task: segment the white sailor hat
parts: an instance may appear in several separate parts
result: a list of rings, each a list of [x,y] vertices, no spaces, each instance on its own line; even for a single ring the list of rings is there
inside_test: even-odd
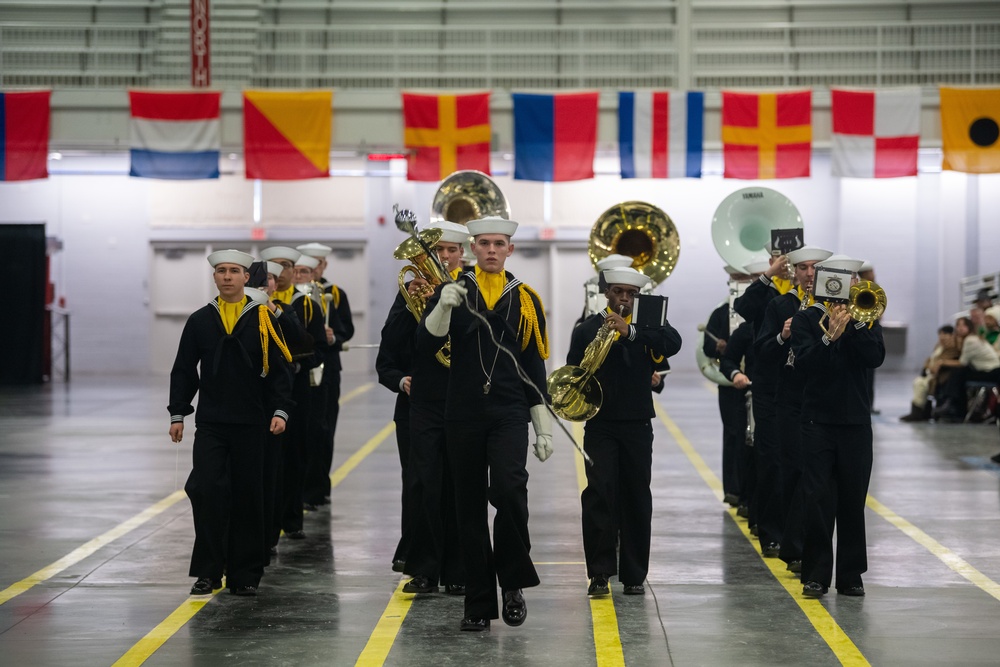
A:
[[[310,269],[314,269],[318,267],[320,261],[318,258],[302,254],[295,262],[295,266],[304,266]]]
[[[280,276],[284,268],[281,264],[269,260],[265,260],[267,271],[267,273],[274,275],[276,277]]]
[[[611,254],[595,262],[598,271],[623,267],[631,267],[634,260],[631,256],[619,254]]]
[[[271,260],[284,259],[294,263],[298,260],[302,253],[292,248],[285,246],[273,246],[260,251],[261,260]]]
[[[873,271],[874,268],[871,262],[867,260],[864,260],[858,272]]]
[[[296,250],[300,251],[302,254],[321,259],[325,258],[332,252],[332,248],[328,246],[314,242],[307,244],[296,246]]]
[[[746,264],[743,268],[743,273],[751,275],[756,274],[765,273],[771,264],[767,258],[762,258]]]
[[[251,301],[265,306],[269,299],[268,295],[262,289],[250,287],[245,287],[245,294]]]
[[[502,234],[512,238],[519,224],[515,221],[494,217],[469,221],[466,226],[470,235],[475,236],[482,234]]]
[[[438,229],[443,231],[440,241],[447,243],[463,243],[469,240],[471,233],[469,229],[465,226],[460,224],[448,221],[440,221],[429,224],[426,229]]]
[[[820,261],[825,260],[834,254],[830,251],[812,246],[806,246],[790,252],[786,255],[788,262],[794,266],[799,263],[809,261]]]
[[[830,256],[817,264],[817,267],[847,270],[857,274],[863,264],[862,260],[852,258],[846,255],[840,254]]]
[[[230,263],[237,264],[248,270],[254,260],[252,256],[239,250],[231,249],[226,249],[213,252],[208,257],[208,261],[213,268],[222,263]]]
[[[602,272],[605,281],[609,286],[613,284],[623,284],[641,288],[650,282],[650,278],[631,267],[618,267],[620,268],[607,269]]]

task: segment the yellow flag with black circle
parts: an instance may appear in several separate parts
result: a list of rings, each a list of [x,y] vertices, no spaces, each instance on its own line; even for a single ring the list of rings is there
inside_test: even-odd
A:
[[[976,174],[1000,172],[1000,89],[972,88],[954,88],[940,87],[940,106],[943,156],[942,169]]]

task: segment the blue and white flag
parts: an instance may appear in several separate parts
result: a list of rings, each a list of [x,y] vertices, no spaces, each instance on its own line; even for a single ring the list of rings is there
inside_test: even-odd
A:
[[[622,178],[672,178],[683,177],[700,178],[702,173],[704,106],[704,93],[676,91],[619,92],[619,146]]]

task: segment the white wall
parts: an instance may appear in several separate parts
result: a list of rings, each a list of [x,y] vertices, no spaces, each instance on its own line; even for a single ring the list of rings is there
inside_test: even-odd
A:
[[[254,189],[235,162],[232,173],[213,183],[168,183],[126,178],[127,157],[65,158],[48,181],[0,184],[0,222],[46,222],[49,235],[62,238],[64,248],[51,263],[58,296],[65,296],[72,313],[72,373],[166,371],[183,317],[174,312],[198,308],[211,291],[206,263],[204,279],[190,276],[211,249],[234,246],[252,250],[269,245],[321,241],[343,249],[326,274],[349,292],[357,323],[356,343],[374,343],[395,292],[399,264],[390,254],[402,237],[392,222],[392,204],[413,209],[425,222],[436,184],[407,183],[401,163],[334,162],[334,173],[348,174],[321,181],[262,184],[259,228],[267,239],[250,241],[254,220]],[[880,180],[833,179],[827,154],[816,154],[809,179],[758,182],[790,197],[804,217],[807,242],[871,260],[890,299],[885,321],[907,327],[906,356],[893,355],[888,367],[916,368],[929,351],[937,325],[949,321],[960,305],[958,283],[961,276],[1000,270],[1000,175],[975,176],[927,171],[916,178]],[[554,365],[563,363],[571,325],[583,308],[582,282],[591,272],[584,250],[591,225],[607,207],[630,198],[648,201],[665,210],[678,227],[682,248],[676,271],[656,291],[670,296],[670,318],[686,342],[673,366],[692,369],[696,327],[726,295],[726,276],[711,240],[711,221],[718,204],[730,193],[754,183],[721,179],[719,155],[711,154],[705,168],[711,174],[700,180],[624,181],[613,174],[618,161],[612,156],[598,158],[599,176],[591,181],[549,185],[512,180],[509,161],[495,159],[496,180],[511,202],[512,217],[521,222],[509,268],[539,291],[548,310]],[[372,367],[375,353],[356,349],[344,356],[349,371]],[[167,248],[195,254],[194,261],[173,265],[161,255]]]

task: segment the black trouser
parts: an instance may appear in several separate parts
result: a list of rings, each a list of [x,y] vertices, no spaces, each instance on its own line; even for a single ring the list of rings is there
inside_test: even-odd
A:
[[[433,583],[464,584],[465,576],[461,555],[456,514],[454,486],[448,464],[443,403],[410,402],[410,429],[411,437],[409,461],[407,472],[412,490],[412,532],[409,551],[406,556],[407,574],[427,576]]]
[[[330,491],[330,474],[332,443],[329,437],[327,414],[328,406],[327,402],[328,388],[322,384],[318,386],[310,386],[308,391],[309,401],[309,415],[308,434],[306,440],[302,495],[304,502],[314,505],[323,504]]]
[[[841,425],[806,423],[802,429],[803,452],[804,456],[803,493],[806,515],[801,580],[817,582],[830,587],[834,569],[833,536],[835,526],[837,531],[836,584],[839,589],[862,584],[861,576],[867,569],[865,522],[865,507],[873,461],[871,424]]]
[[[649,419],[632,421],[590,422],[585,427],[584,448],[594,464],[586,467],[588,485],[581,495],[583,539],[589,577],[618,574],[621,582],[628,585],[644,583],[648,570],[652,516],[651,473],[653,432]],[[616,564],[616,547],[620,547],[620,565]]]
[[[758,538],[762,547],[772,543],[780,543],[784,520],[783,513],[782,486],[777,427],[777,417],[773,395],[758,390],[754,392],[753,406],[755,421],[755,441],[754,446],[757,470],[756,489],[754,503]]]
[[[414,527],[413,481],[409,471],[409,465],[411,446],[411,429],[408,413],[407,416],[395,419],[397,448],[401,469],[401,525],[400,536],[392,561],[405,561],[411,546]],[[406,573],[410,573],[409,567]]]
[[[334,455],[336,430],[339,416],[341,389],[341,370],[331,367],[331,362],[327,361],[321,386],[322,394],[321,402],[323,414],[318,426],[316,457],[311,468],[304,497],[315,504],[330,496],[331,492],[330,474]]]
[[[302,370],[295,374],[292,397],[296,404],[285,431],[282,446],[281,494],[277,499],[278,504],[275,515],[275,520],[279,529],[288,532],[301,531],[303,527],[302,489],[309,421],[310,417],[308,371]]]
[[[455,485],[456,507],[466,574],[465,616],[471,618],[498,618],[497,580],[503,590],[520,589],[539,585],[539,579],[530,557],[530,540],[528,531],[527,474],[527,424],[523,419],[507,418],[487,421],[446,421],[447,450]],[[487,502],[496,509],[491,546]]]
[[[263,491],[264,545],[265,563],[270,564],[271,556],[270,549],[277,544],[280,532],[276,528],[275,514],[277,503],[277,498],[280,497],[282,485],[280,476],[282,472],[282,448],[285,434],[275,435],[266,432],[263,459]]]
[[[219,579],[225,574],[229,588],[259,584],[264,565],[263,463],[266,428],[264,424],[249,425],[212,423],[196,425],[193,448],[193,467],[184,488],[191,501],[195,532],[195,538],[189,573],[191,577]]]
[[[781,547],[780,558],[786,562],[801,560],[804,528],[804,512],[802,482],[803,458],[802,449],[801,394],[779,396],[777,416],[780,456],[784,524],[780,541]]]
[[[745,446],[747,421],[745,391],[732,387],[718,386],[718,402],[723,431],[722,464],[722,478],[724,494],[739,496],[741,487],[739,458],[741,450]]]

